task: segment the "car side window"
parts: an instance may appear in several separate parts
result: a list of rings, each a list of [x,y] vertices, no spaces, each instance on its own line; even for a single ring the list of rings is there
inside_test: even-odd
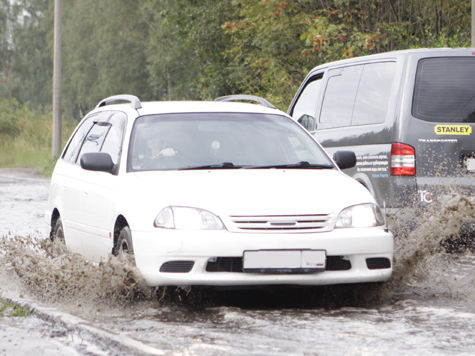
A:
[[[329,128],[350,126],[357,91],[360,80],[363,66],[361,65],[347,67],[334,69],[328,71],[329,75],[325,91],[318,128]]]
[[[95,122],[85,138],[79,154],[78,159],[84,154],[94,152],[100,152],[104,142],[106,136],[111,127],[111,123],[100,121],[99,122]]]
[[[315,76],[308,81],[305,87],[302,91],[292,111],[292,117],[295,119],[307,129],[311,131],[315,129],[315,120],[317,108],[317,103],[321,89],[322,83],[322,74]]]
[[[74,135],[70,141],[68,146],[65,151],[62,158],[67,161],[71,163],[76,162],[78,155],[80,149],[85,137],[88,133],[94,123],[94,119],[95,115],[93,115],[84,120],[83,122],[74,134]]]
[[[384,123],[387,114],[392,86],[396,70],[396,62],[382,62],[380,63],[373,63],[364,65],[354,107],[352,118],[352,125],[363,125],[380,123]]]
[[[122,147],[122,143],[126,120],[125,119],[125,114],[121,113],[115,113],[109,120],[110,125],[111,125],[106,137],[105,138],[101,150],[101,152],[109,153],[111,157],[114,164],[118,164],[120,158]]]

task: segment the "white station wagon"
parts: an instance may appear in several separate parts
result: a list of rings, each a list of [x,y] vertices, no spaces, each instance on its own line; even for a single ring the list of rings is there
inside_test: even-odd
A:
[[[52,175],[47,217],[53,239],[63,240],[70,251],[81,254],[92,261],[107,259],[112,254],[122,256],[135,265],[149,285],[262,285],[283,284],[316,285],[386,281],[392,274],[393,236],[385,227],[384,217],[371,194],[359,183],[339,170],[355,165],[354,152],[337,151],[332,159],[305,129],[284,113],[270,106],[236,102],[236,97],[225,97],[213,102],[142,102],[133,95],[119,95],[102,100],[80,123],[67,144]],[[265,104],[269,104],[261,98],[251,97]]]

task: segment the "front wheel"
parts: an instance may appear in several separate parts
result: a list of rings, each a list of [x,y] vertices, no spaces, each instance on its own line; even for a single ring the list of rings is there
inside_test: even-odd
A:
[[[135,266],[135,260],[131,232],[129,227],[125,226],[120,230],[118,238],[113,250],[113,254],[123,261],[128,265]]]
[[[51,240],[54,241],[59,242],[64,244],[65,243],[64,232],[61,219],[59,216],[54,223],[50,235]]]

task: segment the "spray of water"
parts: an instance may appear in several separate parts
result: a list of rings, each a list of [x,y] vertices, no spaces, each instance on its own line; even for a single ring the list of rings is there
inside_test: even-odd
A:
[[[474,301],[475,277],[472,272],[475,265],[475,259],[470,248],[475,236],[460,234],[461,225],[475,217],[475,206],[466,196],[454,194],[451,198],[441,203],[435,203],[424,212],[414,210],[415,228],[409,230],[405,221],[397,216],[390,217],[390,226],[395,232],[395,249],[394,272],[391,281],[368,290],[367,286],[341,286],[306,289],[295,292],[291,288],[279,287],[249,294],[232,292],[218,294],[200,289],[193,293],[189,289],[163,288],[158,290],[147,287],[137,270],[124,264],[115,257],[100,263],[90,263],[81,256],[67,251],[63,245],[54,243],[47,239],[7,236],[0,240],[0,265],[4,266],[3,277],[16,278],[25,292],[47,302],[59,302],[80,305],[115,305],[132,304],[141,301],[153,301],[159,305],[166,303],[180,304],[187,300],[202,305],[237,305],[275,306],[300,307],[314,306],[337,307],[346,305],[359,306],[389,303],[408,295],[412,298],[416,295],[441,295],[445,297]],[[260,295],[262,303],[256,302],[256,295]]]
[[[151,292],[136,269],[126,265],[116,258],[112,257],[107,261],[99,263],[90,263],[78,254],[69,253],[63,244],[53,242],[48,239],[40,240],[29,237],[11,237],[0,240],[0,250],[4,250],[4,254],[0,256],[0,264],[6,267],[5,271],[12,277],[18,278],[26,292],[33,294],[38,298],[51,302],[69,302],[74,301],[80,304],[119,304],[130,303],[138,299],[149,297]]]
[[[474,299],[475,279],[474,273],[466,273],[462,265],[469,266],[474,263],[475,231],[469,226],[475,220],[475,206],[468,197],[457,193],[452,193],[450,197],[441,201],[433,203],[429,208],[422,211],[415,208],[409,210],[409,215],[417,218],[412,221],[416,224],[411,229],[407,229],[406,219],[399,219],[395,216],[391,217],[391,228],[395,233],[395,256],[393,277],[388,286],[394,291],[404,291],[407,286],[429,289],[433,293],[452,298]]]

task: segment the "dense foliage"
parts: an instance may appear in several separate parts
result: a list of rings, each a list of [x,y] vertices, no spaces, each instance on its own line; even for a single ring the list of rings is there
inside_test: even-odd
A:
[[[54,162],[50,159],[51,155],[51,111],[39,109],[32,110],[25,104],[20,103],[14,98],[8,99],[0,97],[0,167],[37,167],[46,174],[50,171]],[[70,133],[70,127],[67,128]]]
[[[63,2],[63,107],[66,118],[80,118],[102,98],[116,93],[133,93],[144,99],[209,99],[230,93],[249,93],[263,96],[285,110],[307,70],[323,62],[384,51],[417,47],[462,47],[470,45],[470,0],[204,0],[68,0]],[[13,99],[34,109],[39,109],[50,105],[52,93],[53,0],[0,0],[0,96]],[[14,133],[14,118],[1,118],[0,131]]]

